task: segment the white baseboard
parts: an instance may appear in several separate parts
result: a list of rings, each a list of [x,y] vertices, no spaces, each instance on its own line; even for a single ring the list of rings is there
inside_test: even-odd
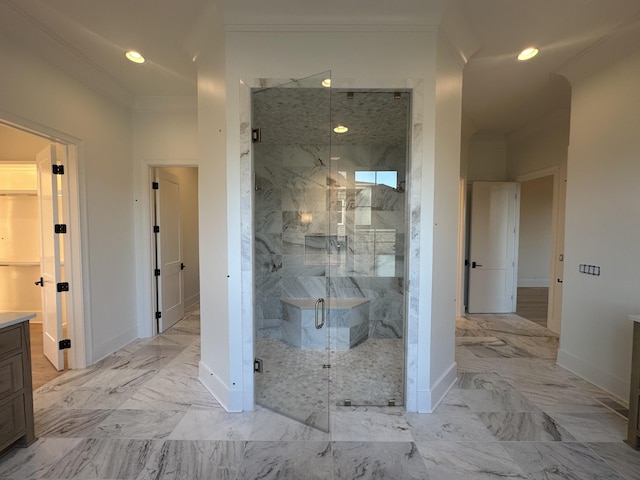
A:
[[[534,279],[518,279],[517,286],[520,287],[549,287],[550,281],[549,279],[538,279],[532,278]]]
[[[135,325],[123,333],[107,341],[97,345],[93,345],[92,349],[93,355],[91,362],[93,364],[112,354],[121,348],[122,348],[138,338],[138,326]]]
[[[455,383],[457,379],[457,364],[454,362],[440,378],[435,382],[433,387],[429,390],[418,390],[417,395],[417,409],[418,413],[433,413],[438,406]]]
[[[616,377],[561,349],[559,349],[557,356],[557,364],[562,367],[579,376],[626,403],[629,399],[630,383],[628,379],[627,380]]]
[[[185,309],[190,307],[200,302],[200,295],[199,293],[187,298],[184,300]]]
[[[226,383],[219,378],[207,365],[200,361],[199,366],[199,380],[204,386],[225,409],[228,412],[243,412],[243,395],[240,389],[231,390]]]

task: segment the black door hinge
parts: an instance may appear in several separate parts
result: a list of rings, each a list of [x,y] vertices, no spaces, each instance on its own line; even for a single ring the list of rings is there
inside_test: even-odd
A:
[[[263,370],[263,362],[261,359],[255,358],[254,361],[254,372],[257,373],[261,373]]]
[[[57,234],[66,234],[67,232],[67,225],[65,224],[55,224],[54,228],[54,232]]]
[[[59,282],[61,283],[57,283],[57,292],[68,292],[69,290],[69,283],[67,282]]]
[[[152,189],[154,190],[158,190],[159,188],[159,183],[157,182],[152,182]]]
[[[63,175],[64,173],[64,165],[54,164],[52,166],[52,173],[55,175]]]
[[[69,339],[64,339],[59,341],[59,350],[70,349],[71,347],[71,340]]]
[[[160,269],[157,269],[157,267],[154,271],[154,276],[160,276]]]
[[[160,319],[162,317],[162,313],[160,311],[156,311],[158,312],[155,312],[155,317],[156,319]]]
[[[255,128],[257,129],[252,129],[252,142],[255,143],[260,143],[261,141],[261,129],[259,128]]]
[[[160,227],[158,226],[154,226],[153,228],[153,232],[155,233],[159,233],[160,231]]]

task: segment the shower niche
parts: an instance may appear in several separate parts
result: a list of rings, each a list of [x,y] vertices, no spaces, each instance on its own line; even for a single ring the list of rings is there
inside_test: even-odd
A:
[[[253,207],[254,263],[254,351],[264,368],[255,375],[256,403],[327,431],[331,407],[342,405],[402,405],[404,401],[405,251],[407,229],[405,184],[408,162],[411,94],[407,91],[351,90],[324,87],[328,73],[269,88],[252,91],[252,127],[256,132],[252,146],[254,183]]]

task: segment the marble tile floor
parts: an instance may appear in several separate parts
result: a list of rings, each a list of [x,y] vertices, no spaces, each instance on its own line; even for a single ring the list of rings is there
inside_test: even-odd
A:
[[[459,380],[433,414],[406,413],[402,407],[331,407],[331,433],[325,433],[259,407],[253,412],[231,414],[224,411],[196,380],[200,347],[198,311],[193,311],[165,334],[137,341],[89,369],[69,371],[35,391],[37,442],[27,448],[16,448],[0,458],[0,479],[311,479],[426,479],[441,480],[528,479],[598,479],[627,480],[640,479],[640,453],[623,444],[625,420],[598,401],[608,394],[556,365],[550,351],[556,335],[516,316],[473,316],[457,319]]]

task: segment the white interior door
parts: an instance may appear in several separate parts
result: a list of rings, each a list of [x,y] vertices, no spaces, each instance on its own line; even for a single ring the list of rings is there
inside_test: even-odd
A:
[[[51,145],[37,155],[38,182],[41,236],[41,277],[39,281],[42,289],[43,350],[45,355],[53,365],[59,371],[64,369],[64,357],[59,345],[63,335],[61,294],[57,290],[57,285],[61,280],[60,237],[54,233],[54,227],[59,221],[58,186],[58,177],[52,173],[52,165],[56,164],[56,150],[54,145]]]
[[[512,182],[474,182],[472,188],[471,223],[470,241],[469,298],[468,313],[509,313],[513,311],[514,293],[514,278],[516,243],[517,184]]]
[[[156,181],[158,185],[156,192],[156,224],[159,228],[159,233],[156,234],[157,246],[156,256],[157,264],[160,274],[157,278],[157,291],[160,316],[158,323],[158,333],[162,332],[169,328],[184,316],[183,274],[181,226],[180,195],[180,183],[178,177],[162,169],[156,169]]]

